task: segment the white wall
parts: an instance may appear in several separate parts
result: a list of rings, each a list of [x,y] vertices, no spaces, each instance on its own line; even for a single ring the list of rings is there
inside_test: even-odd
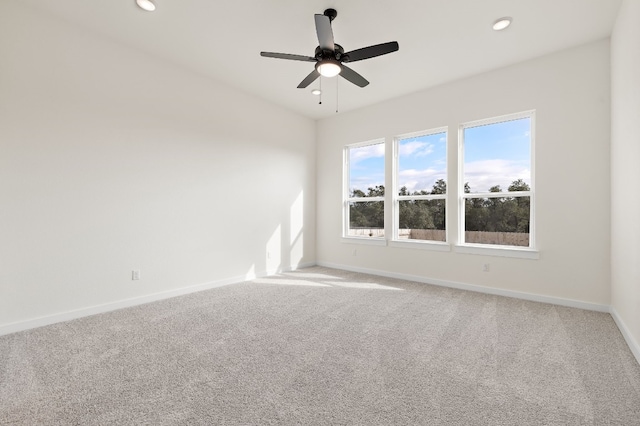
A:
[[[238,279],[315,262],[315,122],[175,66],[35,12],[16,1],[2,1],[0,7],[0,331],[9,332],[34,319],[221,280]],[[131,281],[131,270],[140,268],[143,280]]]
[[[381,271],[448,283],[469,284],[595,304],[606,310],[610,300],[610,217],[609,204],[610,182],[610,92],[609,39],[597,42],[431,89],[323,120],[318,123],[317,236],[317,257],[319,263],[358,270]],[[389,143],[395,135],[449,125],[449,170],[457,163],[457,130],[459,123],[523,111],[536,109],[536,177],[537,201],[536,219],[539,259],[522,259],[366,245],[357,245],[341,242],[342,149],[345,145],[385,137]],[[457,204],[451,196],[448,217],[450,230],[454,237]],[[457,176],[449,175],[449,189],[457,186]],[[491,272],[482,272],[483,263],[491,263]]]
[[[637,188],[640,181],[640,131],[638,127],[640,116],[640,2],[627,0],[622,5],[611,39],[612,85],[612,141],[611,154],[612,188],[611,196],[612,240],[611,258],[612,276],[612,312],[618,321],[625,336],[640,363],[640,193]]]

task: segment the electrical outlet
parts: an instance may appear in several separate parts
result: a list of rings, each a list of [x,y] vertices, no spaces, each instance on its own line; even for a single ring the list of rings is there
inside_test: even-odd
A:
[[[490,265],[489,263],[485,263],[483,266],[483,272],[489,272],[490,270]]]
[[[141,279],[141,275],[140,270],[133,270],[132,273],[132,280],[139,280]]]

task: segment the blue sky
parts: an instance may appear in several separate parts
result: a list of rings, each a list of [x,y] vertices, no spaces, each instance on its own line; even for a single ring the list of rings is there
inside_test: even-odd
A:
[[[500,185],[503,191],[507,191],[509,185],[515,180],[520,178],[529,184],[531,183],[530,142],[530,117],[488,125],[468,128],[464,132],[464,182],[469,182],[472,192],[484,192],[494,185]]]
[[[431,191],[434,184],[438,179],[443,179],[447,182],[446,169],[447,156],[446,152],[447,136],[445,132],[434,134],[398,140],[398,188],[405,186],[410,192],[423,190]]]
[[[504,192],[514,180],[521,178],[530,184],[530,117],[488,125],[468,128],[464,130],[465,141],[464,160],[464,182],[469,182],[472,192],[486,192],[491,186],[500,185]],[[406,186],[409,191],[431,190],[436,180],[441,179],[447,181],[446,170],[446,133],[438,133],[429,135],[399,139],[398,188]],[[350,189],[360,189],[366,193],[368,188],[377,185],[384,185],[384,143],[350,149]]]
[[[379,143],[375,144],[349,149],[350,179],[349,186],[350,190],[359,189],[366,193],[368,188],[385,184],[385,178],[384,173],[385,169],[384,160],[385,148],[384,143]]]

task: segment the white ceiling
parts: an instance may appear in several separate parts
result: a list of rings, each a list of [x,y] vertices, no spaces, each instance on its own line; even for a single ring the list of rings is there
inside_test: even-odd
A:
[[[21,0],[35,7],[135,48],[149,53],[288,108],[315,119],[336,114],[336,81],[339,82],[339,111],[344,112],[405,94],[609,36],[620,4],[620,0],[272,0],[215,1],[211,0],[155,0],[158,9],[152,13],[144,12],[135,5],[135,0]],[[296,89],[297,84],[314,68],[312,63],[260,57],[260,50],[313,56],[317,42],[313,15],[334,7],[339,15],[332,23],[335,40],[347,51],[389,41],[399,41],[399,52],[350,64],[352,68],[370,81],[370,85],[362,89],[341,78],[323,79],[323,105],[309,91],[318,85],[318,80],[306,89]],[[491,29],[492,23],[501,16],[513,16],[513,25],[505,31],[496,32]]]

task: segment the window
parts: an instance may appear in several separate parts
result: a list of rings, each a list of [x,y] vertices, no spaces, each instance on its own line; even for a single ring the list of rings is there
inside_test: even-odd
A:
[[[343,192],[343,237],[356,240],[361,243],[444,251],[451,250],[448,217],[458,216],[452,234],[457,236],[455,251],[463,253],[489,254],[509,257],[538,258],[535,243],[534,143],[535,139],[535,110],[466,123],[459,125],[457,163],[455,169],[448,168],[448,128],[444,127],[399,136],[387,147],[393,150],[392,160],[385,158],[386,145],[384,138],[344,147]],[[385,194],[385,169],[392,172],[387,182],[391,190]],[[456,182],[453,193],[446,182]],[[456,197],[460,201],[452,206],[447,203]],[[393,222],[385,224],[385,217]]]
[[[533,211],[534,201],[533,178],[533,147],[534,111],[463,124],[460,130],[460,161],[461,165],[460,212],[460,240],[462,244],[474,244],[525,247],[533,247]]]
[[[395,165],[394,240],[405,241],[431,241],[446,242],[446,224],[447,162],[447,138],[446,127],[427,132],[404,136],[396,139],[395,148],[396,163]]]
[[[385,154],[385,146],[384,139],[360,144],[347,146],[345,150],[345,169],[346,173],[345,180],[343,213],[344,219],[344,236],[349,237],[376,238],[384,239]]]

